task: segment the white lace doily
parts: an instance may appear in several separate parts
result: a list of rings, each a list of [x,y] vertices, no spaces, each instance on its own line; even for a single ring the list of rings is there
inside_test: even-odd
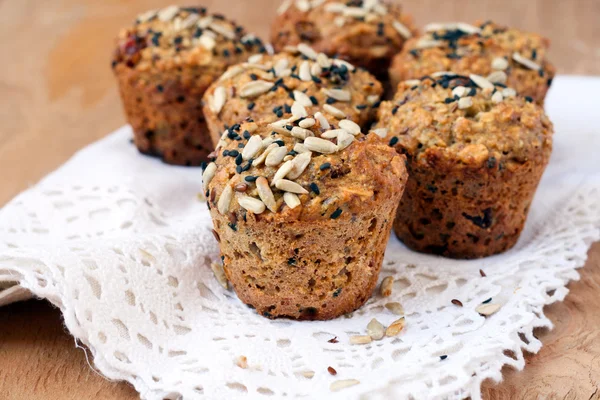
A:
[[[552,160],[537,194],[522,238],[514,249],[502,255],[474,261],[458,261],[412,253],[392,237],[381,276],[393,275],[395,282],[391,299],[375,296],[351,317],[323,322],[272,321],[257,315],[217,283],[208,264],[219,256],[206,206],[196,198],[201,189],[200,170],[167,166],[154,159],[140,156],[129,142],[131,131],[126,127],[77,154],[70,162],[0,210],[0,281],[12,281],[61,307],[68,330],[91,350],[95,367],[108,378],[130,381],[145,399],[179,398],[242,399],[296,397],[341,399],[358,398],[480,398],[480,382],[487,378],[501,380],[501,366],[508,363],[518,369],[524,368],[522,348],[535,353],[542,345],[532,334],[533,327],[552,326],[543,313],[544,305],[565,298],[567,281],[579,278],[574,269],[583,265],[589,245],[600,237],[600,165],[597,154],[600,142],[596,95],[600,92],[600,79],[562,77],[556,80],[546,107],[557,128]],[[400,336],[362,345],[349,345],[349,335],[363,334],[371,317],[387,325],[398,318],[382,306],[389,301],[400,301],[406,312],[406,327]],[[476,313],[475,308],[490,297],[503,308],[487,319]],[[334,381],[356,379],[361,383],[332,393],[330,386]],[[17,287],[0,293],[4,301],[20,299],[24,294]],[[246,356],[248,368],[236,366],[237,357]],[[336,377],[327,372],[329,365],[338,371]],[[451,303],[452,298],[461,300],[463,308]]]

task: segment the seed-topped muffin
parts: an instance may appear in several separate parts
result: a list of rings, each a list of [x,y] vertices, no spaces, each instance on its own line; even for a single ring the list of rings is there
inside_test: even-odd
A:
[[[321,111],[329,118],[343,119],[348,118],[364,127],[373,119],[375,108],[379,105],[382,88],[380,83],[368,72],[356,69],[351,63],[337,59],[331,59],[322,53],[317,53],[307,45],[301,44],[273,56],[261,55],[254,56],[247,62],[233,66],[207,90],[204,99],[204,114],[213,139],[213,143],[217,144],[224,130],[248,117],[270,123],[281,118],[283,114],[292,112],[292,105],[295,100],[311,113]]]
[[[368,70],[384,81],[387,77],[387,71],[393,56],[401,50],[406,40],[418,33],[413,24],[412,17],[403,11],[400,5],[378,0],[350,0],[346,1],[326,0],[285,0],[279,8],[277,17],[272,25],[271,40],[276,50],[281,51],[287,46],[307,43],[314,47],[316,51],[339,57]]]
[[[356,309],[368,299],[376,283],[394,217],[407,177],[404,157],[399,155],[376,135],[363,135],[358,125],[350,120],[327,119],[321,111],[310,116],[301,104],[292,105],[294,115],[287,114],[274,123],[248,121],[233,127],[217,148],[216,160],[205,168],[203,178],[204,188],[214,225],[215,236],[219,242],[225,273],[241,300],[255,308],[260,314],[270,318],[283,317],[298,319],[331,319]]]
[[[266,51],[261,41],[253,35],[245,33],[243,28],[217,14],[208,14],[205,8],[171,6],[163,9],[146,12],[138,17],[133,27],[123,29],[118,36],[112,65],[117,78],[127,118],[134,131],[134,141],[140,152],[160,157],[167,163],[185,165],[199,165],[213,149],[201,109],[201,98],[208,86],[226,70],[228,66],[242,62],[251,55]]]
[[[547,59],[549,40],[535,33],[528,33],[489,22],[473,25],[462,23],[441,24],[437,23],[427,25],[423,36],[409,40],[399,54],[394,57],[390,71],[391,84],[396,85],[403,80],[416,79],[439,72],[450,72],[467,75],[471,73],[483,76],[492,82],[506,85],[513,88],[523,96],[531,97],[537,104],[542,104],[555,74],[555,68]]]
[[[480,76],[443,75],[439,77],[400,83],[394,101],[382,103],[378,114],[379,120],[374,131],[383,137],[400,153],[406,155],[409,178],[394,224],[395,233],[409,247],[418,251],[433,253],[456,258],[476,258],[503,252],[515,244],[524,225],[532,198],[551,154],[553,126],[541,107],[530,100],[516,94],[515,90],[492,82]]]

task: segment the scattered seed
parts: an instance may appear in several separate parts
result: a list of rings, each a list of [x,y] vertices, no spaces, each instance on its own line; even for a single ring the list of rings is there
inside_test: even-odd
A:
[[[473,104],[473,101],[471,97],[465,97],[458,100],[458,108],[461,109],[466,109],[470,108]]]
[[[382,339],[385,333],[385,329],[384,327],[377,319],[373,318],[369,323],[367,326],[367,332],[370,337],[374,340],[378,340]]]
[[[396,20],[395,19],[392,23],[393,28],[405,39],[408,39],[412,37],[412,33],[411,32],[405,25],[400,22]]]
[[[286,179],[278,179],[280,180],[276,181],[275,186],[279,189],[287,192],[299,194],[306,194],[309,192],[297,183]]]
[[[441,355],[440,358],[441,361],[445,360],[445,358],[446,360],[448,356],[446,355]]]
[[[264,177],[259,177],[256,181],[256,185],[259,197],[269,210],[276,213],[277,207],[276,202],[273,194],[269,186],[268,180]]]
[[[228,212],[233,193],[232,188],[230,185],[226,185],[221,194],[218,201],[217,206],[218,210],[220,214],[224,215]]]
[[[247,83],[241,88],[240,93],[240,98],[253,98],[265,93],[269,91],[274,85],[272,82],[268,82],[263,80],[252,81]]]
[[[309,151],[298,154],[293,160],[291,165],[293,165],[291,171],[286,176],[293,180],[298,178],[304,171],[311,161],[312,153]]]
[[[337,371],[333,368],[334,367],[328,366],[327,370],[330,374],[334,376],[337,375]]]
[[[323,107],[324,111],[337,118],[342,119],[346,117],[345,113],[339,109],[329,104],[324,104]]]
[[[341,120],[339,123],[339,127],[343,129],[349,133],[353,135],[356,135],[362,132],[360,126],[353,121],[352,120],[344,119],[346,120]]]
[[[513,53],[512,57],[515,61],[528,68],[537,71],[541,69],[541,66],[536,63],[533,61],[523,56],[517,52]]]
[[[485,277],[487,276],[483,270],[481,269],[479,270],[481,277]]]
[[[401,304],[397,302],[390,302],[385,304],[385,308],[392,312],[393,314],[398,315],[404,315],[404,310]]]
[[[489,316],[495,313],[501,308],[500,304],[489,303],[487,304],[482,304],[480,305],[475,309],[480,315],[485,316]]]
[[[474,74],[470,74],[469,77],[477,86],[483,89],[494,89],[494,86],[490,81],[483,77],[479,75]]]
[[[463,307],[463,303],[460,300],[456,299],[452,299],[451,302],[453,304],[460,307]]]
[[[243,369],[245,369],[248,367],[247,358],[246,356],[240,356],[236,358],[235,363],[237,366]]]
[[[503,57],[497,57],[492,60],[492,64],[491,65],[493,70],[506,70],[509,66],[509,64],[507,60]]]
[[[347,379],[345,380],[338,380],[331,383],[330,388],[331,391],[337,391],[353,386],[357,385],[361,382],[355,379]]]
[[[215,277],[219,283],[223,288],[227,290],[228,288],[228,282],[225,274],[224,269],[222,264],[213,262],[212,264],[211,262],[211,268]]]
[[[339,342],[337,338],[337,336],[336,336],[333,338],[328,340],[328,343],[332,343],[334,344]]]
[[[386,276],[382,281],[380,287],[380,292],[381,296],[386,297],[387,297],[391,296],[392,292],[393,286],[394,281],[392,276]]]
[[[265,204],[261,200],[245,195],[240,195],[237,199],[240,206],[249,211],[255,214],[261,214],[265,209]]]
[[[327,140],[315,137],[307,137],[304,142],[304,145],[307,149],[324,154],[329,154],[333,153],[337,151],[337,146],[333,143]]]
[[[395,321],[387,328],[385,333],[387,337],[392,337],[396,336],[404,329],[405,323],[405,318],[403,317]]]
[[[208,185],[214,177],[216,173],[217,167],[215,163],[211,162],[212,163],[208,164],[203,173],[202,179],[203,181],[203,186],[204,190],[208,190]]]
[[[371,336],[367,335],[354,335],[349,337],[350,344],[368,344],[372,342],[372,340]]]
[[[265,165],[268,166],[276,166],[280,164],[286,155],[288,151],[286,147],[285,146],[281,147],[277,146],[277,147],[271,150],[267,156],[265,161]]]
[[[300,201],[297,195],[293,193],[286,192],[283,196],[284,201],[289,208],[293,209],[299,205],[300,205]]]

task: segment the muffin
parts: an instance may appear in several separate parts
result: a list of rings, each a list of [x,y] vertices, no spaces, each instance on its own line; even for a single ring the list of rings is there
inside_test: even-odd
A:
[[[202,95],[212,82],[222,74],[229,66],[246,60],[250,55],[265,51],[261,41],[254,36],[245,33],[243,28],[217,14],[209,15],[204,8],[171,6],[157,11],[150,11],[138,16],[134,26],[122,30],[118,36],[112,64],[118,83],[127,119],[133,129],[135,145],[141,153],[161,157],[166,163],[184,165],[198,165],[205,160],[213,148],[201,108]]]
[[[532,98],[537,103],[543,105],[544,99],[556,72],[555,68],[547,59],[549,40],[533,33],[526,33],[513,28],[505,27],[489,22],[475,26],[463,23],[447,24],[431,24],[425,27],[426,32],[423,36],[409,40],[401,52],[394,57],[389,73],[391,82],[395,87],[399,82],[410,79],[417,79],[441,71],[467,75],[471,73],[487,77],[491,82],[504,84],[515,89],[520,95]]]
[[[341,2],[333,0],[294,0],[286,0],[281,5],[271,30],[271,40],[275,49],[281,52],[286,46],[308,43],[318,52],[323,52],[330,56],[336,56],[368,70],[382,80],[387,79],[387,71],[392,57],[401,50],[406,40],[418,33],[413,24],[412,17],[405,13],[399,5],[376,0],[354,0]]]
[[[296,100],[311,113],[321,110],[326,116],[340,119],[349,118],[364,128],[372,120],[382,92],[381,84],[370,74],[363,70],[358,70],[352,65],[342,60],[330,59],[324,53],[318,54],[304,43],[287,51],[273,56],[254,55],[249,62],[233,66],[205,92],[203,111],[214,143],[217,144],[224,130],[248,117],[265,122],[272,122],[281,118],[283,114],[291,112],[292,103]]]
[[[442,255],[455,258],[478,258],[502,252],[512,247],[516,243],[523,228],[533,196],[551,154],[553,126],[540,106],[500,84],[494,84],[480,76],[444,75],[436,79],[430,78],[400,83],[394,101],[381,103],[375,132],[385,138],[399,153],[406,155],[409,178],[394,224],[394,232],[407,246],[417,251]]]
[[[203,177],[205,193],[213,221],[215,237],[219,240],[225,274],[241,300],[268,318],[280,317],[323,320],[334,318],[359,308],[369,297],[376,283],[394,217],[407,177],[404,157],[399,155],[376,135],[363,136],[358,125],[349,120],[329,121],[320,111],[310,116],[300,104],[293,105],[295,114],[273,123],[248,121],[231,128],[214,162],[206,167]]]

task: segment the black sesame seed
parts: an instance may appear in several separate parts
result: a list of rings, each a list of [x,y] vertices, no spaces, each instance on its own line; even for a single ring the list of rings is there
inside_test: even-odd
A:
[[[293,128],[293,126],[291,125],[287,125],[285,126],[287,130],[291,131]]]
[[[531,55],[532,60],[536,60],[537,58],[537,50],[535,49],[533,49]]]
[[[241,165],[239,165],[236,167],[236,171],[238,174],[242,173],[242,169]]]
[[[338,101],[336,99],[329,97],[326,99],[326,103],[330,105],[333,104],[334,104]]]
[[[287,153],[287,155],[296,156],[298,153],[296,151],[292,150],[291,151]]]
[[[179,95],[176,99],[177,102],[182,103],[185,101],[185,96],[180,95],[180,97]]]
[[[258,177],[259,176],[247,176],[243,179],[245,179],[245,181],[251,183],[256,181]]]
[[[277,145],[281,147],[285,146],[285,142],[282,140],[277,140],[272,143],[274,143],[279,144]]]
[[[318,101],[315,96],[311,96],[309,97],[311,101],[314,104],[312,105],[317,105],[319,104]]]
[[[392,109],[392,115],[395,115],[397,112],[399,108],[400,107],[396,106]]]
[[[224,157],[230,156],[229,155],[229,150],[224,150],[222,154]]]
[[[525,96],[525,100],[530,103],[534,102],[533,101],[533,98],[530,96]]]
[[[237,225],[233,223],[228,223],[228,225],[233,231],[237,231]]]
[[[446,355],[441,355],[440,357],[440,361],[441,359],[442,361],[446,359],[448,356]]]
[[[333,297],[338,297],[342,290],[342,288],[339,288],[335,290],[333,294]]]
[[[291,106],[290,106],[287,104],[285,104],[284,107],[285,112],[287,113],[291,113]]]
[[[238,146],[238,148],[243,148],[246,146],[242,143],[239,143]]]
[[[398,142],[399,141],[398,137],[395,136],[391,138],[389,142],[389,146],[395,146]]]
[[[325,162],[327,163],[324,163],[319,167],[321,171],[328,169],[332,166],[331,165],[329,162]]]
[[[256,74],[252,73],[251,72],[250,77],[252,80],[257,80],[258,78],[258,76]]]
[[[360,104],[355,107],[359,110],[363,110],[367,108],[367,105],[365,104]]]
[[[242,164],[243,160],[242,155],[240,154],[238,154],[235,159],[236,166],[237,164],[238,166]]]
[[[289,258],[287,261],[288,265],[296,265],[296,259],[292,257],[293,258]]]
[[[341,208],[337,208],[331,215],[330,218],[332,219],[336,219],[342,214],[342,210]]]
[[[157,85],[157,87],[156,87],[158,92],[162,92],[164,91],[164,87],[161,85]]]
[[[309,186],[312,192],[313,191],[316,195],[320,195],[320,191],[318,185],[314,182],[309,185]]]
[[[160,44],[159,40],[162,35],[162,32],[155,32],[151,39],[153,45],[155,46],[159,46]]]
[[[492,300],[492,298],[490,298],[482,302],[482,304],[487,304],[491,302]]]
[[[254,106],[255,108],[255,104],[256,103],[252,102],[248,104],[247,107],[248,110],[253,110]]]
[[[381,106],[381,101],[378,101],[371,107],[375,108],[379,108],[380,104]]]
[[[411,50],[410,49],[410,53],[414,58],[415,56],[415,58],[419,56],[419,51],[415,49]]]
[[[247,140],[250,139],[251,135],[249,131],[247,130],[246,129],[243,133],[244,140],[245,139]]]
[[[449,97],[447,98],[443,101],[447,104],[449,104],[455,101],[456,101],[456,99],[452,97]]]
[[[182,43],[183,39],[181,36],[176,36],[178,37],[175,37],[173,41],[175,45],[180,45]]]
[[[469,91],[468,96],[475,96],[476,94],[476,88],[472,88],[470,92]]]
[[[312,80],[316,83],[318,84],[322,83],[322,80],[319,78],[315,76],[312,76]]]
[[[281,110],[279,110],[274,113],[278,116],[277,117],[281,118],[283,115],[283,110],[279,109]]]

